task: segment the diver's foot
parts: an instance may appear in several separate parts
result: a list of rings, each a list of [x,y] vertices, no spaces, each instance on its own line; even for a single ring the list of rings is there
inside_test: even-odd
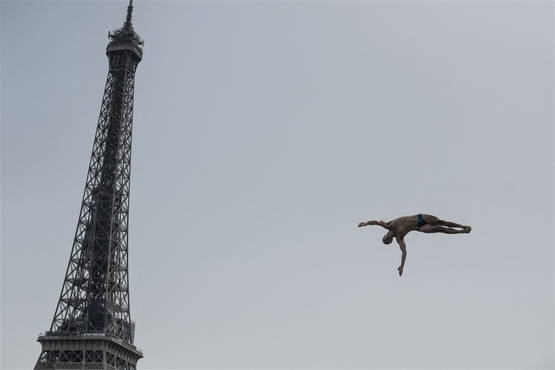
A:
[[[362,227],[367,226],[366,222],[362,222],[358,224],[358,227]]]
[[[463,229],[466,233],[470,233],[471,229],[471,227],[469,226],[464,226]]]

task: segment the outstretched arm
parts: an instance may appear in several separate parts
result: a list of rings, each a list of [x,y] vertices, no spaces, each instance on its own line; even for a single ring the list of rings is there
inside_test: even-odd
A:
[[[377,221],[373,220],[370,221],[358,223],[358,227],[360,227],[372,225],[378,225],[383,227],[387,229],[389,229],[390,222],[385,222],[382,220]]]
[[[399,275],[400,276],[402,276],[403,271],[405,263],[407,253],[406,250],[406,245],[403,238],[397,238],[397,241],[401,250],[402,254],[401,264],[398,269]]]

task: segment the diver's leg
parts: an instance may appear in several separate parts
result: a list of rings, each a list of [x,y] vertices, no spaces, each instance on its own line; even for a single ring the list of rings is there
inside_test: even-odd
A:
[[[452,222],[439,219],[438,220],[437,224],[443,226],[461,228],[466,228],[466,226],[462,225]]]
[[[441,226],[433,226],[438,229],[437,230],[436,232],[444,233],[446,234],[450,234],[467,233],[466,229],[463,230],[459,229],[452,228]]]
[[[445,227],[436,225],[431,225],[427,224],[423,226],[418,230],[418,231],[426,233],[439,233],[452,234],[465,233],[470,232],[465,229],[463,230]]]
[[[438,217],[431,215],[426,214],[422,214],[422,217],[425,222],[425,224],[432,225],[436,225],[438,224],[440,220]]]
[[[459,228],[463,229],[464,232],[468,233],[471,231],[471,227],[470,226],[462,225],[455,223],[443,220],[438,220],[438,225],[442,225],[443,226]]]

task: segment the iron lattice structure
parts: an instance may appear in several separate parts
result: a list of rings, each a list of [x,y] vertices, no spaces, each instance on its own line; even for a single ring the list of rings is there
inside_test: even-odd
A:
[[[130,313],[128,275],[128,227],[134,84],[135,71],[142,58],[142,41],[133,28],[131,18],[133,7],[131,0],[128,7],[127,17],[123,27],[109,34],[110,41],[106,51],[109,61],[109,69],[101,106],[76,233],[60,296],[49,331],[39,336],[38,340],[42,346],[42,351],[34,369],[134,369],[142,354],[134,345],[134,324],[131,320]]]

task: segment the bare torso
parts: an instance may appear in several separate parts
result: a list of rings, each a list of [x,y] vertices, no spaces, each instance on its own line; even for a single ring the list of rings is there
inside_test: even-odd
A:
[[[419,215],[403,216],[390,221],[386,223],[388,227],[394,234],[397,239],[403,239],[405,235],[411,231],[420,231],[423,225],[435,225],[438,223],[439,219],[435,216],[427,214],[420,214],[422,222],[419,226]]]
[[[397,218],[388,222],[387,224],[390,229],[394,232],[396,238],[403,238],[408,232],[413,231],[418,229],[417,224],[418,224],[417,219],[417,214],[412,216],[405,216]]]

